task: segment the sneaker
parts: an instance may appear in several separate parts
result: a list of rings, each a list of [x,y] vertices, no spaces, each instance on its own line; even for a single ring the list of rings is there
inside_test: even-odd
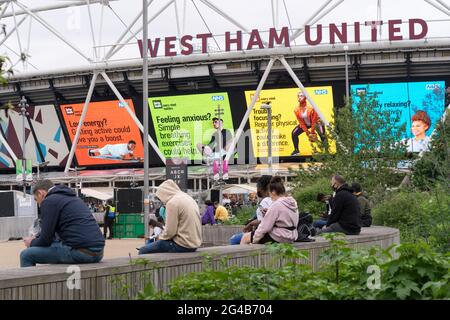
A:
[[[228,173],[224,173],[223,176],[223,180],[228,180],[229,178],[229,177]]]
[[[214,174],[214,178],[213,176],[214,181],[218,181],[220,177],[218,173]]]
[[[299,155],[299,150],[294,150],[291,154],[291,156],[294,156]]]

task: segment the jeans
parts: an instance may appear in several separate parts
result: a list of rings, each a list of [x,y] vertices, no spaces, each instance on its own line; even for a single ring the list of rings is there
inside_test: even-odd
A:
[[[106,217],[104,220],[104,237],[106,240],[107,230],[108,228],[109,230],[109,238],[112,239],[113,237],[113,227],[115,220],[116,219],[112,218]]]
[[[175,241],[169,240],[158,240],[158,241],[151,243],[148,244],[144,246],[139,249],[139,255],[145,254],[158,253],[163,253],[167,252],[174,253],[193,252],[196,251],[196,248],[186,248],[179,245],[174,242]]]
[[[343,233],[347,235],[357,235],[361,232],[349,232],[342,228],[342,226],[338,223],[336,222],[327,227],[323,229],[322,229],[320,233]]]
[[[325,219],[320,219],[315,221],[314,220],[313,227],[316,228],[320,229],[327,225],[327,220]]]
[[[21,267],[29,267],[34,266],[37,264],[58,264],[91,263],[96,263],[101,261],[103,257],[103,249],[105,247],[85,248],[86,249],[95,252],[102,252],[102,253],[96,256],[91,256],[78,250],[65,245],[59,241],[55,241],[48,247],[30,247],[24,250],[20,254],[20,263]]]
[[[234,234],[229,240],[230,245],[239,245],[244,234],[245,233],[237,233],[239,234]]]

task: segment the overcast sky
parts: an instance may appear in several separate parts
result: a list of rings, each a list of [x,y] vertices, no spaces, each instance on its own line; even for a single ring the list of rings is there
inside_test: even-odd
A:
[[[20,45],[15,33],[0,48],[0,54],[9,56],[13,64],[17,63],[20,52],[29,52],[29,61],[41,71],[89,64],[86,60],[33,19],[30,29],[29,18],[20,27]],[[141,10],[142,0],[120,0],[110,2],[110,8],[104,6],[103,17],[103,31],[100,38],[101,5],[95,3],[91,7],[96,44],[106,45],[102,51],[102,55],[109,50],[109,45],[114,44],[125,29]],[[423,0],[381,0],[382,5],[381,14],[382,20],[420,18],[428,21],[429,28],[428,37],[440,37],[450,39],[450,10],[448,15],[431,6]],[[87,6],[42,12],[38,14],[90,58],[94,58],[93,41],[90,30],[90,23]],[[209,8],[199,0],[176,0],[180,21],[180,35],[189,34],[208,33],[208,27],[214,35],[222,35],[227,31],[235,32],[238,28]],[[270,0],[209,0],[248,29],[267,30],[274,26]],[[351,24],[356,21],[377,20],[377,0],[346,0],[314,25],[347,22]],[[288,26],[294,29],[302,27],[305,23],[327,0],[277,0],[279,10],[277,28]],[[171,4],[165,11],[149,24],[149,37],[178,36],[175,10],[175,5]],[[139,58],[139,51],[134,38],[130,44],[126,46],[113,57],[115,59]],[[31,8],[63,2],[65,0],[18,0]],[[167,4],[170,0],[154,0],[149,9],[149,18]],[[14,27],[14,18],[1,18],[0,24],[5,24],[6,33]],[[408,28],[406,24],[402,27],[402,35],[408,37]],[[223,47],[223,35],[215,38],[222,49]],[[15,67],[16,72],[22,71],[25,67],[19,62]],[[382,29],[382,39],[388,38],[387,28]],[[367,40],[369,36],[369,30],[363,30],[362,37]],[[143,24],[140,18],[132,30],[136,30]],[[303,35],[295,44],[299,45],[305,44]],[[184,7],[186,11],[186,21],[182,21]],[[29,71],[35,71],[29,64],[25,68]],[[442,0],[447,5],[450,9],[450,0]],[[353,32],[350,28],[349,38],[353,39]],[[23,16],[17,16],[15,21],[19,22]],[[215,42],[210,40],[209,44],[215,47]],[[444,19],[448,21],[430,22]],[[14,6],[16,12],[21,9]],[[12,12],[10,6],[6,12]],[[0,34],[0,41],[5,36]],[[28,51],[28,38],[30,39]],[[142,38],[140,33],[137,37]]]

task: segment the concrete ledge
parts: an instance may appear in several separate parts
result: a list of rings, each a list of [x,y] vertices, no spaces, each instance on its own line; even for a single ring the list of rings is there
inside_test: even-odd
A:
[[[229,240],[232,235],[242,232],[244,225],[202,225],[202,230],[203,246],[221,246],[229,244]]]
[[[260,266],[268,264],[271,258],[264,245],[246,245],[244,246],[225,246],[200,248],[197,252],[172,254],[167,253],[140,256],[148,260],[147,264],[136,263],[136,258],[133,263],[129,258],[121,258],[105,260],[100,263],[81,265],[80,289],[68,290],[67,281],[72,274],[66,272],[68,265],[39,266],[34,268],[0,270],[0,300],[21,299],[67,299],[72,300],[117,299],[134,297],[150,280],[157,290],[167,290],[169,283],[179,276],[187,273],[201,271],[204,267],[205,255],[213,255],[213,268],[220,268],[220,258],[228,257],[228,264],[242,266]],[[364,228],[359,236],[347,236],[348,245],[355,247],[376,245],[385,248],[393,244],[399,244],[399,230],[385,227]],[[295,243],[296,248],[310,252],[308,261],[297,261],[300,263],[309,264],[317,270],[317,256],[330,244],[324,239],[318,236],[315,242],[305,243]],[[211,228],[223,233],[230,231],[228,226],[215,226]],[[123,296],[124,287],[126,292]]]

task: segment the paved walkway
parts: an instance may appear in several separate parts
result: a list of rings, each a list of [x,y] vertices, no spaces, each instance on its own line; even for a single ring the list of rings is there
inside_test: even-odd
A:
[[[144,243],[144,239],[113,239],[111,240],[106,240],[105,254],[104,258],[108,259],[111,258],[127,257],[130,253],[132,257],[133,256],[137,256],[137,251],[135,248],[142,246]],[[19,256],[20,252],[25,248],[23,241],[2,241],[0,244],[0,269],[15,268],[20,267]]]

